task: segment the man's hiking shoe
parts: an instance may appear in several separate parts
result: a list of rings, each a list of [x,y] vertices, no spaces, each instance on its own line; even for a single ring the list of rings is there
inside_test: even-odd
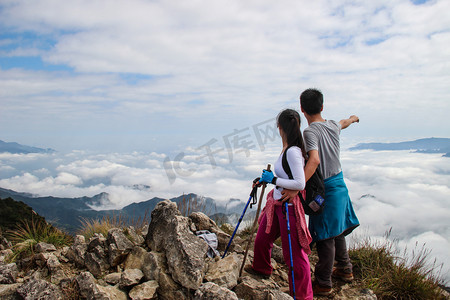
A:
[[[313,290],[313,295],[316,296],[327,296],[331,294],[332,290],[332,288],[330,287],[320,285],[317,281],[314,281],[312,286]]]
[[[264,279],[268,279],[270,278],[270,274],[265,274],[257,271],[253,269],[254,268],[250,265],[248,265],[244,267],[244,271],[252,275],[258,276]]]
[[[352,282],[354,278],[353,274],[351,271],[350,273],[344,272],[344,270],[343,269],[335,268],[334,269],[332,273],[332,275],[335,279],[336,278],[345,282]]]

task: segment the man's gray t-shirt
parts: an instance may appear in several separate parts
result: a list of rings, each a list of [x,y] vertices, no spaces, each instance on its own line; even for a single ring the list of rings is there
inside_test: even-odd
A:
[[[307,153],[312,150],[318,150],[320,161],[320,170],[324,179],[331,177],[341,172],[340,155],[340,139],[339,137],[341,129],[341,124],[333,120],[327,120],[324,122],[312,122],[304,131],[305,147]]]

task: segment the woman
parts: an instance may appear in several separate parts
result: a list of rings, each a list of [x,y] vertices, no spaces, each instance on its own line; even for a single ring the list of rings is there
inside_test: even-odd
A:
[[[266,276],[271,274],[273,270],[270,261],[274,241],[281,236],[284,260],[287,266],[291,265],[287,227],[286,211],[282,197],[283,188],[300,191],[305,189],[305,178],[304,174],[305,154],[303,138],[300,129],[300,116],[297,111],[290,109],[285,109],[277,116],[277,124],[282,140],[283,150],[275,164],[274,169],[276,176],[271,171],[263,170],[260,182],[271,183],[277,186],[268,194],[266,205],[259,219],[259,226],[254,246],[254,258],[252,266],[252,271]],[[293,265],[295,285],[296,299],[313,299],[309,259],[307,255],[311,252],[309,247],[311,237],[307,227],[304,211],[298,195],[289,201],[288,205]],[[282,159],[284,151],[291,171],[291,180],[283,168]],[[289,283],[291,295],[293,294],[292,278],[290,270],[289,275]]]

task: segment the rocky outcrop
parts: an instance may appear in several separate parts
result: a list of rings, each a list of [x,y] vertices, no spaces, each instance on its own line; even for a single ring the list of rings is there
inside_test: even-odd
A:
[[[153,250],[164,253],[166,258],[168,269],[174,280],[186,288],[195,290],[199,288],[203,280],[205,264],[205,260],[208,247],[207,243],[195,235],[192,231],[190,226],[192,221],[188,218],[182,216],[178,210],[176,204],[168,200],[159,202],[151,215],[151,221],[146,239],[147,245]]]
[[[207,256],[208,244],[194,233],[204,229],[217,235],[218,249],[222,255],[231,237],[221,230],[212,220],[202,213],[194,213],[189,217],[182,216],[173,202],[167,200],[159,203],[152,213],[152,219],[145,234],[139,234],[132,227],[111,229],[105,237],[99,233],[86,241],[83,236],[76,236],[71,246],[58,249],[48,244],[40,243],[35,246],[35,255],[14,263],[8,263],[8,258],[12,253],[10,243],[3,239],[0,254],[0,299],[124,299],[140,300],[147,299],[182,300],[187,299],[205,300],[220,299],[293,299],[288,295],[287,268],[284,264],[280,247],[274,246],[272,264],[275,270],[269,280],[245,273],[239,278],[239,272],[243,258],[244,241],[236,236],[225,258]],[[339,299],[377,299],[368,291],[357,293],[352,288],[340,290],[336,295]],[[254,253],[249,251],[247,261],[249,265]]]

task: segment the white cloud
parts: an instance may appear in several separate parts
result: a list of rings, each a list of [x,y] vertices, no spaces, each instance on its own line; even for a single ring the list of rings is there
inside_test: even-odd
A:
[[[124,147],[132,151],[130,133],[140,131],[137,139],[160,139],[161,123],[168,127],[171,134],[178,131],[185,147],[190,137],[199,142],[197,132],[214,135],[228,125],[223,120],[242,125],[247,117],[253,122],[274,114],[285,102],[298,107],[297,96],[305,87],[318,86],[324,90],[326,98],[325,113],[341,117],[354,109],[365,121],[355,133],[363,136],[374,127],[387,128],[387,119],[399,128],[390,134],[400,138],[406,134],[416,137],[445,126],[450,60],[448,52],[450,23],[444,13],[450,9],[448,1],[432,1],[417,6],[409,1],[379,1],[372,3],[365,1],[338,2],[318,1],[290,1],[289,5],[275,2],[244,3],[233,1],[177,3],[166,1],[117,1],[113,3],[102,1],[83,1],[59,2],[42,0],[33,2],[24,1],[4,2],[0,15],[0,26],[14,30],[15,35],[30,31],[31,37],[24,35],[25,45],[14,41],[14,36],[3,43],[6,52],[22,56],[29,52],[45,62],[40,70],[0,69],[0,88],[5,115],[2,124],[11,128],[11,136],[23,135],[25,129],[36,128],[36,132],[51,132],[50,142],[66,149]],[[45,68],[54,64],[71,67],[74,71],[49,72]],[[431,113],[436,116],[424,124],[414,120]],[[64,133],[74,133],[72,139],[66,139]],[[118,136],[124,143],[114,143]],[[159,151],[155,145],[146,146]],[[204,126],[213,122],[217,126]],[[202,103],[197,106],[188,103]]]
[[[31,155],[0,155],[0,165],[15,169],[16,174],[0,177],[0,187],[44,196],[48,195],[66,197],[92,196],[104,192],[109,193],[111,202],[107,208],[122,207],[129,204],[146,200],[156,197],[169,198],[192,192],[221,201],[237,198],[244,202],[248,199],[253,179],[259,176],[268,163],[274,163],[280,151],[280,138],[266,144],[264,151],[256,147],[248,152],[231,149],[232,161],[223,142],[218,141],[210,150],[223,149],[213,154],[215,165],[211,163],[203,148],[193,148],[187,149],[184,156],[179,159],[180,170],[175,167],[175,155],[169,156],[153,153],[136,152],[125,154],[114,153],[99,154],[76,151],[66,154],[61,153],[35,156]],[[450,238],[448,222],[450,216],[449,193],[450,160],[439,154],[424,154],[405,151],[349,151],[343,150],[341,156],[344,174],[356,212],[362,227],[355,232],[355,236],[366,235],[372,238],[380,238],[391,229],[391,238],[399,240],[399,245],[411,247],[416,241],[420,244],[424,243],[432,249],[432,255],[437,257],[437,264],[444,263],[444,272],[448,271],[448,259],[446,255]],[[168,176],[163,162],[166,157],[171,161],[173,179]],[[138,185],[151,187],[137,190]],[[49,161],[59,163],[51,165]]]
[[[321,88],[325,96],[324,117],[336,120],[356,113],[362,122],[341,136],[349,140],[399,140],[448,135],[449,119],[447,115],[450,75],[450,32],[450,1],[436,0],[415,6],[411,1],[290,1],[282,3],[271,1],[191,1],[187,3],[164,1],[86,1],[20,0],[1,2],[0,7],[0,26],[6,34],[0,38],[0,53],[9,59],[0,61],[0,94],[2,139],[40,147],[50,147],[67,152],[48,155],[16,155],[0,154],[0,186],[20,191],[65,197],[92,196],[104,191],[111,193],[112,205],[121,206],[155,196],[170,197],[192,192],[222,200],[233,198],[247,199],[251,180],[278,155],[277,147],[261,151],[255,140],[252,151],[229,154],[223,139],[235,129],[241,130],[273,117],[284,107],[298,108],[298,94],[310,86]],[[392,225],[394,233],[406,239],[412,239],[430,231],[449,242],[448,224],[449,162],[438,155],[424,155],[401,152],[344,152],[342,156],[345,176],[361,221],[369,226],[371,234],[380,236]],[[166,156],[171,163],[180,151],[186,151],[178,170],[171,169],[176,179],[172,184],[163,165]],[[217,140],[213,148],[220,149],[213,166],[201,146],[213,139]],[[132,189],[133,184],[150,185],[151,191]],[[126,152],[130,154],[95,154],[85,150],[97,150],[101,153]],[[179,175],[190,168],[195,170],[189,177]],[[366,193],[376,197],[357,200]],[[29,59],[29,65],[17,63],[21,59]]]

